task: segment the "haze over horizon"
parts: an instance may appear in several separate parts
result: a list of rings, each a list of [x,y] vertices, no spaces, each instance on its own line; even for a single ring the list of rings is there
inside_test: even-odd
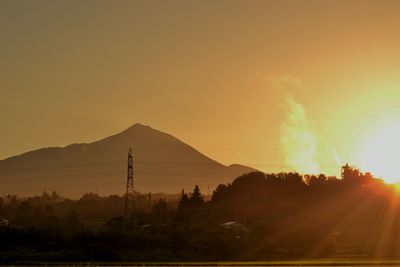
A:
[[[119,132],[135,123],[141,123],[171,134],[191,145],[208,156],[225,164],[239,163],[267,172],[295,170],[304,173],[324,172],[329,175],[338,175],[341,163],[348,162],[381,176],[400,177],[400,170],[393,170],[398,162],[385,160],[384,153],[393,158],[400,146],[396,138],[400,132],[400,76],[400,38],[398,34],[400,1],[289,1],[100,1],[0,1],[0,116],[1,124],[0,159],[43,147],[63,146],[75,143],[91,142]]]

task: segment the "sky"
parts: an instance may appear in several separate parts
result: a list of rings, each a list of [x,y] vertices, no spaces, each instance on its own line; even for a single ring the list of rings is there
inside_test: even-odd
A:
[[[240,163],[268,172],[295,170],[305,172],[339,175],[341,163],[348,162],[366,169],[374,158],[364,159],[367,152],[381,156],[375,147],[381,147],[375,133],[377,127],[390,129],[400,121],[400,17],[400,1],[355,1],[269,0],[160,1],[44,0],[38,1],[0,0],[0,159],[42,147],[63,146],[73,143],[91,142],[121,131],[136,123],[141,123],[174,135],[212,158],[225,164]],[[379,143],[370,150],[365,150],[372,139]]]

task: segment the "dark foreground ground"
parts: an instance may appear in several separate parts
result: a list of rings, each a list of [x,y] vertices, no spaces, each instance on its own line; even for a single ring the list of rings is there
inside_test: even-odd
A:
[[[11,265],[3,265],[6,266],[53,266],[57,267],[66,266],[111,266],[115,267],[120,266],[129,266],[170,267],[221,267],[234,267],[279,266],[356,266],[370,266],[374,267],[381,266],[400,266],[400,260],[395,261],[391,260],[343,260],[330,259],[326,260],[313,260],[291,261],[273,261],[251,262],[172,262],[164,263],[162,262],[146,263],[118,262],[109,263],[93,262],[71,263],[66,262],[62,263],[40,262],[17,262]]]

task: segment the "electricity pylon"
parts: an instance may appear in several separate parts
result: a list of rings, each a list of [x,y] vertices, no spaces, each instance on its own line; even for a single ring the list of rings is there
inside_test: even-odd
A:
[[[133,173],[133,152],[131,148],[129,149],[128,158],[127,181],[126,187],[125,202],[125,211],[124,215],[126,219],[133,216],[134,208],[134,194]]]

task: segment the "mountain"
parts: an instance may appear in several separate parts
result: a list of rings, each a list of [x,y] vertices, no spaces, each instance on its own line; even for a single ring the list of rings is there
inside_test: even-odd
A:
[[[87,192],[96,192],[103,195],[108,194],[123,194],[125,189],[127,168],[127,156],[129,148],[133,148],[134,166],[134,180],[135,190],[142,192],[153,192],[176,193],[182,189],[191,190],[197,183],[206,194],[208,189],[213,190],[217,184],[231,182],[236,176],[256,170],[237,164],[226,166],[206,156],[173,136],[140,124],[136,124],[120,133],[92,143],[74,144],[64,147],[51,147],[32,151],[0,161],[0,194],[32,195],[39,194],[45,190],[50,191],[54,190],[67,197],[78,197]]]

